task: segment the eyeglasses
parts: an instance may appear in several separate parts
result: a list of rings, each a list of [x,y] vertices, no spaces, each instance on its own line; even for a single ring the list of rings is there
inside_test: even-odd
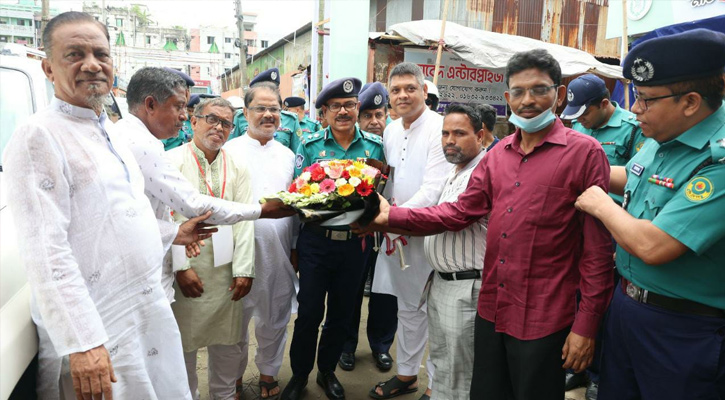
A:
[[[687,93],[676,93],[668,95],[648,98],[642,97],[640,95],[637,91],[634,91],[635,102],[641,107],[643,111],[648,111],[648,102],[654,101],[667,98],[681,96]]]
[[[262,114],[263,114],[268,111],[272,114],[279,114],[281,110],[279,107],[271,107],[259,106],[255,106],[253,107],[248,107],[248,109],[257,113]]]
[[[198,118],[204,118],[207,124],[211,126],[215,126],[221,123],[223,129],[228,131],[233,129],[236,126],[231,122],[221,118],[213,114],[209,114],[207,115],[194,115]]]
[[[551,89],[555,88],[559,85],[552,85],[550,86],[537,86],[530,88],[526,89],[522,88],[514,88],[509,90],[508,92],[512,98],[516,98],[515,99],[523,97],[527,91],[531,96],[536,97],[541,97],[545,96],[549,93]]]
[[[343,108],[347,111],[353,111],[357,106],[357,102],[349,101],[351,102],[347,102],[344,104],[334,103],[326,106],[331,111],[336,113],[338,112]]]

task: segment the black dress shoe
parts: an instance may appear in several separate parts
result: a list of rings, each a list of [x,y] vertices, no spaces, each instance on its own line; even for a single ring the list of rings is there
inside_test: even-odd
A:
[[[376,366],[380,371],[385,372],[389,371],[392,367],[393,363],[393,360],[391,356],[388,352],[383,352],[379,353],[373,352],[373,357],[375,360]]]
[[[569,391],[577,388],[585,386],[587,383],[586,372],[576,373],[568,371],[567,370],[565,378],[565,391]]]
[[[585,394],[585,399],[588,400],[597,400],[598,394],[598,383],[596,383],[592,381],[590,381],[590,382],[587,386],[587,388]]]
[[[350,371],[354,370],[355,366],[355,353],[342,352],[338,364],[340,368],[346,371]]]
[[[308,376],[292,376],[292,377],[286,386],[281,394],[280,400],[298,400],[302,398],[302,393],[306,386],[308,381]]]
[[[329,399],[336,400],[341,400],[345,398],[344,389],[336,377],[333,371],[321,372],[323,371],[318,371],[316,382],[324,389],[326,395]]]

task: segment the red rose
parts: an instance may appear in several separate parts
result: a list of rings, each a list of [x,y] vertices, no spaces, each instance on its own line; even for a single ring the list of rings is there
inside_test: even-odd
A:
[[[373,186],[369,184],[365,181],[362,181],[356,188],[357,193],[360,195],[364,197],[369,196],[373,191]]]
[[[350,178],[350,176],[349,171],[345,170],[344,170],[341,177],[346,179],[349,180]]]
[[[295,193],[297,192],[297,188],[294,182],[289,186],[288,191],[290,193]]]

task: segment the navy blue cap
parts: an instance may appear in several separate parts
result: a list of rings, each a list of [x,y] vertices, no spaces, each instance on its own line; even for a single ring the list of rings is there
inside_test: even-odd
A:
[[[567,89],[567,105],[560,117],[562,119],[574,119],[579,117],[594,100],[600,98],[608,92],[604,81],[596,75],[590,74],[585,74],[571,81]]]
[[[359,93],[360,95],[371,86],[371,85],[376,82],[368,82],[363,85]]]
[[[252,79],[249,85],[251,87],[257,83],[268,81],[273,82],[277,85],[281,84],[280,83],[279,71],[278,68],[272,68],[267,70],[260,73]]]
[[[187,108],[196,106],[200,101],[201,99],[199,95],[197,94],[192,94],[187,104]]]
[[[342,98],[357,97],[360,91],[362,84],[360,80],[356,78],[351,77],[349,78],[342,78],[331,82],[326,85],[319,94],[315,102],[315,108],[321,108],[330,98]]]
[[[388,101],[388,96],[387,91],[383,85],[379,82],[375,82],[370,84],[366,84],[367,88],[362,89],[359,96],[360,106],[360,112],[371,109],[386,108]]]
[[[725,66],[725,34],[706,29],[695,29],[681,33],[650,39],[634,47],[625,58],[623,65],[623,74],[625,78],[631,79],[636,86],[658,86],[695,79],[711,75],[722,73]]]
[[[195,86],[195,82],[194,81],[190,76],[185,73],[175,69],[167,67],[163,67],[163,69],[169,72],[175,73],[183,79],[184,79],[187,85],[187,87],[191,87]]]
[[[287,97],[284,101],[284,106],[289,107],[296,107],[303,106],[306,102],[304,98],[291,96],[293,97]]]

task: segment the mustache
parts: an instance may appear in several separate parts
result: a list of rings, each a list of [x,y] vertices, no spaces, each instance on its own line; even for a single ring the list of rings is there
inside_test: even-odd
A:
[[[274,124],[276,119],[268,117],[267,118],[263,118],[260,122],[260,124],[264,124],[269,123]]]
[[[517,113],[521,113],[527,111],[543,112],[543,111],[541,108],[537,107],[523,107],[518,109],[517,108]]]
[[[350,116],[339,116],[334,119],[337,121],[345,121],[352,120],[352,117]]]
[[[443,148],[444,152],[449,149],[452,149],[458,152],[459,152],[463,149],[459,146],[453,145],[445,145]]]

